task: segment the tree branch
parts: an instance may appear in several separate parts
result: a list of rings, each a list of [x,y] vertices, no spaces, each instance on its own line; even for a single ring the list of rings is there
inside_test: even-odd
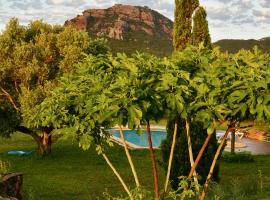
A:
[[[18,131],[31,136],[38,142],[39,142],[40,138],[38,134],[37,134],[33,131],[27,128],[28,127],[21,126],[17,126],[16,129]]]
[[[11,103],[16,110],[17,111],[19,111],[19,109],[16,105],[12,97],[6,90],[1,87],[2,88],[0,88],[4,95],[4,96],[8,97],[7,98]]]

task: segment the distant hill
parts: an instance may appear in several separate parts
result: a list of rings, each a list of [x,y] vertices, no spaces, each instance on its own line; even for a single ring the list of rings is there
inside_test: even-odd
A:
[[[93,9],[85,10],[82,15],[79,15],[73,19],[64,22],[66,26],[71,25],[80,30],[86,30],[93,37],[104,37],[108,39],[108,42],[113,52],[125,52],[129,54],[137,51],[135,50],[152,53],[159,56],[166,56],[171,54],[172,50],[172,38],[173,22],[169,19],[157,12],[147,7],[135,6],[117,4],[107,9]]]
[[[228,39],[220,40],[214,43],[215,46],[219,46],[222,52],[228,51],[230,53],[235,53],[239,51],[241,49],[245,49],[249,50],[253,48],[254,46],[258,46],[262,51],[270,53],[270,37],[266,37],[259,40],[249,39],[251,40],[240,40]]]
[[[157,12],[147,7],[135,6],[118,4],[106,9],[90,9],[86,10],[80,15],[72,19],[65,22],[66,26],[70,25],[75,27],[80,30],[86,30],[92,38],[104,37],[108,39],[108,42],[113,52],[123,52],[130,54],[139,51],[148,52],[160,56],[166,56],[171,55],[172,51],[173,22],[171,20]],[[238,40],[226,39],[215,42],[214,45],[219,46],[222,52],[228,51],[230,53],[235,53],[242,49],[251,49],[256,45],[265,52],[270,52],[270,37],[269,37],[258,40]]]

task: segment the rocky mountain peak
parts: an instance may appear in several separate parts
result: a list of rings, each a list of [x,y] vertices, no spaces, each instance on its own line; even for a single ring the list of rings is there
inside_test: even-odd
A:
[[[173,22],[167,18],[157,12],[146,7],[134,6],[128,5],[116,4],[110,8],[104,9],[92,9],[86,10],[80,15],[79,15],[73,19],[66,21],[64,25],[74,25],[77,29],[81,30],[83,29],[89,31],[93,36],[100,37],[105,37],[113,39],[122,40],[126,39],[126,34],[133,32],[141,32],[150,36],[165,37],[169,40],[172,40],[172,32]]]
[[[82,12],[83,13],[72,19],[65,22],[65,26],[74,26],[79,30],[86,30],[92,38],[107,38],[109,44],[113,52],[124,52],[129,54],[138,51],[149,52],[161,56],[171,55],[172,49],[172,42],[173,22],[169,19],[157,12],[147,7],[136,6],[117,4],[106,9],[89,9]]]

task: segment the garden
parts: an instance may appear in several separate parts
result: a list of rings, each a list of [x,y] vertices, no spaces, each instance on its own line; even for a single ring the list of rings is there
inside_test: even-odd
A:
[[[270,118],[270,55],[261,51],[256,46],[252,51],[242,50],[235,54],[221,53],[219,49],[212,46],[207,24],[205,11],[198,1],[188,4],[176,0],[174,40],[174,50],[173,56],[162,58],[140,52],[130,55],[123,53],[112,54],[104,39],[91,39],[86,32],[77,30],[71,27],[54,26],[38,21],[33,21],[27,26],[21,26],[17,19],[11,19],[6,29],[0,36],[0,129],[1,137],[0,144],[1,196],[22,199],[182,199],[264,199],[270,197],[270,155],[252,155],[248,153],[228,153],[224,151],[228,135],[234,135],[236,131],[261,124],[268,126]],[[124,133],[126,129],[135,130],[135,134],[142,135],[143,131],[147,136],[148,147],[144,149],[132,149],[126,140]],[[159,148],[154,148],[152,139],[153,127],[163,122],[167,133]],[[15,187],[16,195],[12,196],[5,185],[6,177],[11,172],[18,172]],[[30,155],[7,155],[10,150],[23,150]],[[218,144],[216,133],[221,127],[226,132]],[[110,129],[119,131],[118,144],[113,140]],[[21,176],[24,177],[22,190],[18,185],[22,185]]]

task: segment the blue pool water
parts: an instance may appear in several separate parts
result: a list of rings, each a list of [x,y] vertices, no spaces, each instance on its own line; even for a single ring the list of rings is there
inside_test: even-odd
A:
[[[139,136],[136,132],[136,130],[123,130],[124,136],[126,140],[127,141],[136,145],[143,147],[149,147],[148,141],[148,137],[146,131],[147,130],[143,130],[143,133],[140,135]],[[164,130],[151,130],[151,136],[153,147],[158,147],[161,145],[162,139],[163,141],[166,137],[166,131]],[[110,130],[110,131],[112,135],[116,136],[116,137],[120,138],[120,135],[119,130],[113,129]]]

